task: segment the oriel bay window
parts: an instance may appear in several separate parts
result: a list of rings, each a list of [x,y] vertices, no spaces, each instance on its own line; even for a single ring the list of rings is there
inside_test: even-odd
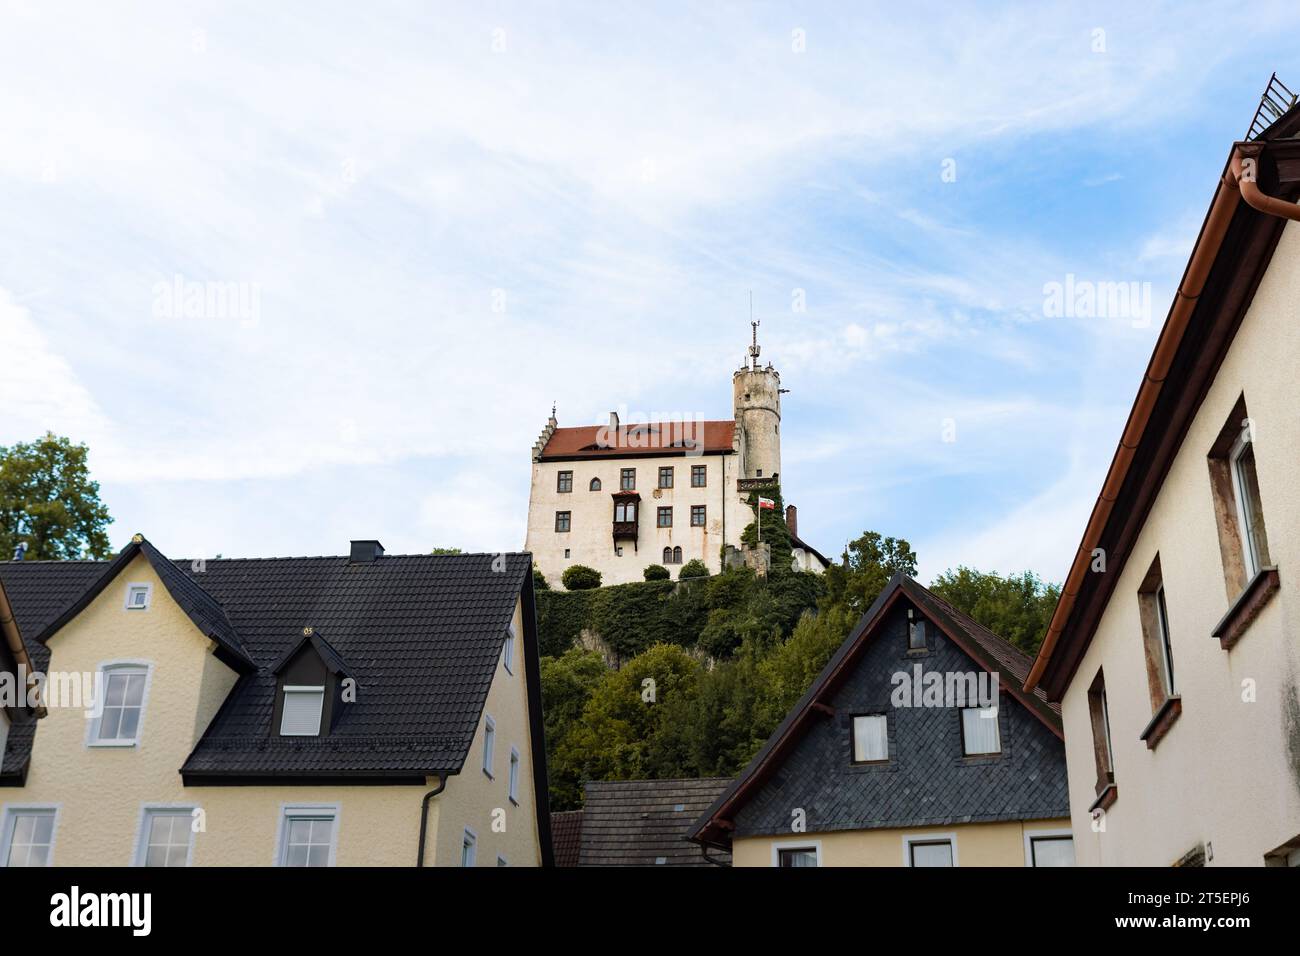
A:
[[[639,495],[633,491],[621,491],[613,494],[613,537],[617,553],[618,546],[617,542],[621,539],[631,539],[634,543],[634,550],[638,533],[638,521]]]

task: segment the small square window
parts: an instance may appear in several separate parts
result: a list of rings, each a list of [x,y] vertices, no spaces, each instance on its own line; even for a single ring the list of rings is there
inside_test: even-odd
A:
[[[691,468],[691,481],[692,487],[706,487],[707,483],[707,470],[705,465],[693,465]]]
[[[852,719],[852,762],[857,763],[887,762],[888,754],[887,716],[883,714],[856,715]]]
[[[571,511],[557,511],[555,514],[555,531],[565,533],[570,531],[571,523]]]
[[[573,473],[570,469],[563,471],[559,471],[557,475],[557,493],[571,493],[573,489]]]
[[[662,528],[670,528],[673,524],[673,511],[672,507],[659,507],[657,510],[657,527]]]
[[[566,560],[571,558],[571,549],[566,548],[564,551],[564,557]]]
[[[690,521],[692,527],[704,527],[706,523],[706,506],[702,505],[692,505]]]
[[[997,706],[962,708],[961,713],[962,723],[963,753],[968,756],[996,754],[1001,752],[998,710]]]
[[[337,813],[337,807],[291,807],[284,810],[281,832],[280,866],[289,867],[327,867],[333,865],[334,859]]]
[[[628,491],[636,489],[636,472],[635,468],[626,468],[621,470],[620,475],[620,484],[621,490]]]
[[[143,610],[148,609],[151,599],[151,585],[147,583],[128,584],[125,605],[126,610]]]
[[[51,865],[56,817],[56,812],[54,808],[9,809],[4,821],[4,831],[0,836],[0,844],[4,850],[4,865],[11,867],[45,867]]]
[[[658,487],[661,489],[670,489],[674,487],[674,468],[670,466],[658,468]]]
[[[193,808],[175,808],[157,809],[145,809],[140,836],[140,845],[137,852],[137,865],[147,867],[184,867],[189,866],[193,840]]]
[[[280,736],[320,736],[325,688],[321,686],[294,686],[286,685],[283,689]]]

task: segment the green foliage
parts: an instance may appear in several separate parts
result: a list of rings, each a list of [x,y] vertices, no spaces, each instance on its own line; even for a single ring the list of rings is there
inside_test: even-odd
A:
[[[592,695],[608,673],[600,654],[572,648],[559,657],[545,657],[541,658],[540,679],[545,735],[549,750],[555,751],[555,745],[579,719]],[[552,802],[562,804],[551,809],[560,809],[580,806],[582,781],[575,772],[557,765],[557,757],[548,757]]]
[[[1003,576],[959,566],[955,571],[951,569],[938,576],[930,587],[934,592],[993,632],[1031,656],[1037,653],[1060,595],[1060,586],[1044,582],[1031,571]]]
[[[561,580],[565,588],[570,591],[588,590],[601,587],[601,573],[585,565],[572,565],[563,572]]]
[[[550,584],[535,563],[532,568],[534,591],[550,591]]]
[[[660,581],[670,579],[670,573],[666,567],[656,564],[651,564],[645,568],[643,573],[645,581]]]
[[[7,448],[0,445],[0,559],[10,559],[20,541],[28,542],[27,559],[106,558],[111,552],[106,530],[111,521],[108,508],[99,501],[99,484],[90,478],[87,462],[88,447],[48,433],[32,443],[19,443]]]
[[[683,580],[693,578],[708,577],[709,573],[708,568],[701,559],[692,559],[683,564],[678,573],[679,580]]]
[[[434,547],[431,552],[432,555],[458,555],[463,553],[462,549],[454,547]]]
[[[559,787],[552,786],[556,810],[571,806],[582,782],[587,780],[636,779],[650,775],[653,763],[662,763],[662,757],[651,757],[670,711],[668,705],[679,698],[689,699],[695,692],[701,666],[679,647],[656,645],[628,661],[620,670],[609,672],[588,698],[578,719],[559,733],[548,768]]]
[[[893,574],[900,572],[913,577],[916,572],[916,556],[906,539],[880,536],[877,532],[869,531],[847,545],[839,564],[832,565],[825,574],[827,588],[824,601],[826,606],[843,605],[858,616],[865,613],[883,590]]]

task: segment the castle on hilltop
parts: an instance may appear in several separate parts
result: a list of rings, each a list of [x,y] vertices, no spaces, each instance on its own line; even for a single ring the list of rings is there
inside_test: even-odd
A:
[[[660,563],[672,571],[685,562],[699,558],[713,573],[722,569],[724,545],[739,549],[742,531],[754,518],[747,498],[752,491],[779,481],[781,466],[781,377],[771,363],[760,367],[756,323],[744,365],[733,374],[733,417],[722,420],[686,419],[625,423],[612,411],[606,425],[559,427],[554,408],[532,451],[532,473],[526,547],[552,587],[558,587],[565,568],[579,564],[597,569],[604,585],[641,581],[646,566]],[[802,569],[821,573],[828,562],[798,538],[795,507],[785,509],[796,561]]]

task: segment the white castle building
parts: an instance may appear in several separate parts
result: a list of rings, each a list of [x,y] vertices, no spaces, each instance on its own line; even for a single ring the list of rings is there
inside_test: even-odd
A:
[[[660,563],[671,570],[692,559],[702,560],[712,573],[721,570],[724,544],[739,548],[741,532],[754,518],[747,501],[751,490],[779,479],[781,468],[781,378],[773,366],[760,367],[756,322],[754,336],[745,365],[733,374],[733,418],[724,420],[682,419],[623,423],[614,411],[605,425],[559,427],[554,410],[532,451],[532,473],[526,547],[553,588],[559,588],[563,570],[578,563],[600,570],[605,585],[644,580],[645,567]],[[794,506],[787,507],[786,518],[799,568],[821,572],[827,560],[797,538]]]

